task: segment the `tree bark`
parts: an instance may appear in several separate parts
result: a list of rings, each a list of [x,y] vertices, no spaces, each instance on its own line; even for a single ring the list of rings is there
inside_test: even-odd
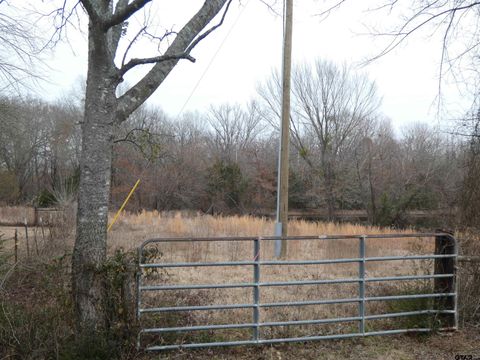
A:
[[[104,306],[105,291],[102,267],[106,259],[106,232],[108,220],[108,208],[110,193],[113,135],[116,105],[115,89],[118,83],[111,65],[106,32],[90,23],[89,34],[89,58],[88,75],[86,91],[84,121],[82,125],[82,153],[80,165],[81,170],[78,199],[77,230],[72,262],[72,280],[77,330],[77,336],[104,328],[106,324]]]

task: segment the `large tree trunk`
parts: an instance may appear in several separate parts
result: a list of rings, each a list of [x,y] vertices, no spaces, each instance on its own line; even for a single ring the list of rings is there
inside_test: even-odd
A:
[[[192,60],[190,52],[198,43],[222,24],[228,5],[220,23],[201,34],[205,28],[224,6],[227,0],[206,0],[200,9],[177,34],[165,53],[161,56],[146,58],[133,58],[119,68],[115,66],[114,60],[119,40],[124,32],[129,18],[142,9],[150,0],[118,0],[81,0],[82,4],[89,16],[89,50],[84,122],[82,128],[82,153],[80,165],[81,170],[79,190],[76,239],[72,262],[72,286],[76,315],[77,335],[84,336],[96,331],[106,329],[105,294],[103,265],[106,259],[106,239],[112,158],[113,130],[114,124],[120,123],[148,99],[164,80],[180,59],[188,58]],[[146,75],[123,95],[116,99],[115,90],[127,71],[142,64],[155,64]]]
[[[90,122],[86,122],[83,127],[83,149],[81,163],[80,189],[78,197],[77,231],[72,263],[73,289],[74,300],[78,326],[83,330],[103,328],[105,324],[104,320],[103,303],[104,296],[103,291],[102,266],[106,256],[106,232],[108,217],[108,207],[111,167],[111,140],[112,128],[111,124],[96,123],[89,118]]]
[[[108,218],[108,208],[110,193],[110,188],[114,118],[116,107],[115,89],[117,84],[112,70],[111,58],[108,53],[106,33],[99,29],[95,29],[90,26],[89,37],[89,64],[85,103],[84,123],[82,125],[82,153],[80,165],[81,171],[78,199],[77,230],[72,262],[72,280],[77,329],[77,334],[84,335],[92,331],[105,329],[106,323],[104,307],[105,292],[103,273],[102,268],[106,258],[106,233]]]

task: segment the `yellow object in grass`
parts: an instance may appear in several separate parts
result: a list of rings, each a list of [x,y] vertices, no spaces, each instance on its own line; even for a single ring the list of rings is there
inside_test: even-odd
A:
[[[135,184],[132,188],[130,192],[124,201],[120,208],[115,215],[112,221],[109,225],[107,229],[107,232],[110,231],[110,230],[115,223],[118,218],[120,214],[123,210],[131,197],[138,186],[140,182],[140,179],[138,179]]]

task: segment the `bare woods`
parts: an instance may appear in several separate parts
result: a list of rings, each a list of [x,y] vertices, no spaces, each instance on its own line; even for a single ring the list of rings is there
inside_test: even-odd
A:
[[[420,210],[450,215],[447,221],[476,226],[476,200],[479,196],[476,181],[480,167],[478,135],[475,131],[478,118],[468,115],[458,124],[469,136],[455,135],[455,127],[435,128],[424,123],[411,123],[397,132],[389,119],[378,111],[376,103],[370,104],[367,113],[357,117],[343,103],[321,107],[323,94],[309,94],[309,76],[321,76],[304,71],[297,74],[307,78],[296,80],[296,107],[292,113],[292,140],[289,208],[299,210],[328,209],[328,216],[333,219],[344,210],[363,210],[372,224],[401,226],[409,225],[407,213]],[[138,178],[142,180],[127,208],[132,211],[143,209],[168,210],[188,209],[223,214],[242,213],[263,214],[275,208],[278,133],[275,125],[274,78],[262,85],[262,90],[257,98],[245,105],[235,103],[212,106],[209,111],[185,114],[179,119],[173,119],[158,108],[143,107],[132,114],[128,120],[114,127],[111,208],[118,208]],[[0,101],[2,116],[0,136],[0,201],[5,205],[28,204],[40,206],[63,206],[75,201],[78,187],[81,144],[80,129],[82,118],[81,94],[73,94],[53,104],[37,99],[22,100],[3,97]],[[329,112],[337,116],[322,117]],[[341,98],[338,94],[329,98]]]

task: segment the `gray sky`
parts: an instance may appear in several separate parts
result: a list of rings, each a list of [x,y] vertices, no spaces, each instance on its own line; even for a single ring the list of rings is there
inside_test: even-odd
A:
[[[227,102],[245,102],[255,95],[257,83],[268,77],[272,69],[281,65],[282,19],[274,15],[258,0],[243,0],[240,5],[235,1],[224,26],[199,45],[192,53],[197,60],[195,64],[183,60],[172,72],[148,103],[160,106],[173,117],[181,111],[205,110],[212,104]],[[383,100],[382,112],[392,119],[397,129],[410,122],[421,121],[437,124],[438,119],[459,117],[471,103],[469,96],[446,78],[443,84],[443,109],[441,116],[437,117],[438,78],[441,44],[439,36],[430,37],[429,31],[417,34],[393,52],[360,69],[376,82]],[[366,26],[383,29],[394,24],[397,19],[378,12],[367,12],[364,1],[351,1],[322,21],[315,14],[319,12],[321,2],[313,0],[297,0],[294,10],[294,62],[311,61],[317,57],[357,65],[365,59],[378,54],[386,43],[386,38],[372,36]],[[61,43],[48,61],[53,70],[48,77],[52,83],[43,87],[48,98],[52,99],[67,91],[86,74],[86,37],[69,30],[70,45]],[[177,0],[163,2],[149,15],[152,22],[156,22],[167,28],[174,26],[178,29],[183,23],[201,4],[201,0]],[[130,84],[135,83],[140,71],[126,79]],[[136,57],[149,45],[143,43],[137,49]]]

